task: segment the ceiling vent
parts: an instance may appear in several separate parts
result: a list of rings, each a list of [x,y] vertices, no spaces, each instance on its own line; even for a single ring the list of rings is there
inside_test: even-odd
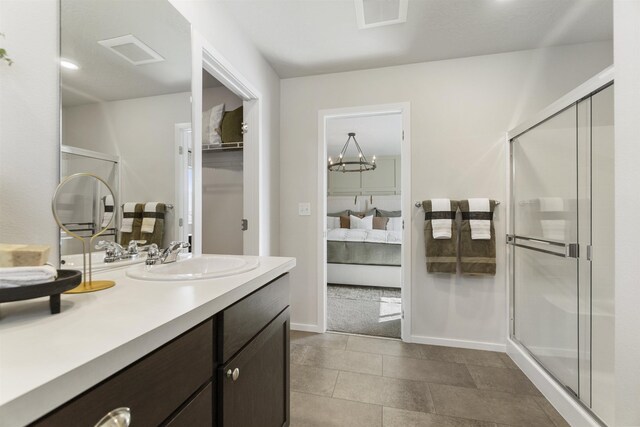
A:
[[[406,22],[407,18],[408,0],[355,0],[356,14],[359,28],[362,29],[398,24]]]
[[[136,66],[146,64],[164,61],[164,58],[147,45],[134,36],[131,34],[110,39],[98,41],[99,44]]]

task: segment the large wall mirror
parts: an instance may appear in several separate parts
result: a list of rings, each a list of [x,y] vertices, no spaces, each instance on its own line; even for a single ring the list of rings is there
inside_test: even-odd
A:
[[[191,25],[168,1],[128,0],[61,0],[61,179],[75,173],[92,173],[106,181],[114,191],[113,201],[97,194],[90,197],[69,195],[61,207],[67,227],[87,236],[97,230],[114,204],[115,219],[103,238],[127,248],[133,240],[142,246],[153,243],[166,248],[171,240],[189,241],[192,234],[193,187],[192,182]],[[81,250],[81,245],[65,233],[61,233],[61,255],[63,264],[72,265]],[[105,252],[95,254],[98,263]]]

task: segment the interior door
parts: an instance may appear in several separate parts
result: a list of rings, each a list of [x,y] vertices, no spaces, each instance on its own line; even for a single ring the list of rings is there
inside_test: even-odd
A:
[[[580,348],[583,343],[579,340],[580,306],[578,243],[578,148],[577,105],[573,105],[512,140],[512,235],[508,238],[512,247],[512,270],[514,286],[513,304],[514,314],[513,334],[545,368],[578,397],[580,390]]]

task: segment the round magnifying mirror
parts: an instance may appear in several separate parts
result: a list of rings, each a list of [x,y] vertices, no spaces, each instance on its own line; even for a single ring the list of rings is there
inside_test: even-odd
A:
[[[112,281],[92,281],[91,262],[91,252],[94,240],[99,236],[106,235],[108,231],[114,231],[117,206],[113,192],[109,185],[100,177],[87,173],[77,173],[64,178],[55,191],[52,202],[53,215],[58,225],[65,234],[62,238],[71,238],[79,240],[81,244],[83,259],[83,282],[77,287],[65,293],[78,293],[91,292],[109,288],[116,284]]]

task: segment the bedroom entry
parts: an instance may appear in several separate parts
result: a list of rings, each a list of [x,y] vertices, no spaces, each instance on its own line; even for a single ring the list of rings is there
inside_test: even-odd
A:
[[[401,339],[403,335],[403,308],[407,295],[403,288],[403,262],[410,246],[404,237],[403,218],[403,196],[408,199],[408,182],[403,186],[404,167],[407,162],[403,160],[403,137],[405,126],[404,109],[377,107],[369,107],[362,110],[324,116],[324,135],[326,180],[323,191],[326,209],[325,253],[323,269],[327,272],[324,282],[325,320],[326,330]]]

